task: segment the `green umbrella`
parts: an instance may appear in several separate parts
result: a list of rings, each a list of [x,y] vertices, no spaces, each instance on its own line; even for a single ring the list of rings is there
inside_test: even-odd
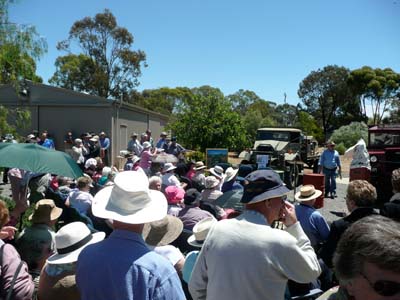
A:
[[[83,175],[82,171],[73,159],[67,154],[63,152],[50,149],[44,147],[36,144],[18,143],[0,143],[0,167],[17,168],[38,173],[49,173],[73,178],[77,178]]]

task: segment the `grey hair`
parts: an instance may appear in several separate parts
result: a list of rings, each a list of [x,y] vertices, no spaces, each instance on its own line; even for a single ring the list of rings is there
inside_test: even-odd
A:
[[[396,273],[400,273],[400,223],[385,217],[376,215],[362,218],[349,227],[342,236],[337,247],[333,258],[333,262],[335,273],[340,282],[345,282],[359,275],[363,268],[365,262],[371,263],[382,269],[392,271]]]
[[[375,202],[376,202],[377,196],[376,188],[366,180],[354,180],[349,183],[347,190],[347,198],[355,203],[356,207],[370,207],[374,206]]]
[[[157,183],[161,183],[162,182],[161,177],[157,176],[153,176],[149,178],[149,186],[151,186]]]
[[[396,192],[400,192],[400,168],[393,170],[391,179],[393,190]]]

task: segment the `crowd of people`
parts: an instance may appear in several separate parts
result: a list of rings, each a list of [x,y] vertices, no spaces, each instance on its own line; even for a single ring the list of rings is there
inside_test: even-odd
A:
[[[169,140],[164,132],[155,144],[149,131],[138,140],[138,135],[134,132],[128,144],[125,164],[121,170],[107,165],[100,140],[106,137],[104,133],[97,135],[87,134],[78,140],[68,133],[68,148],[75,153],[74,147],[83,151],[75,159],[82,169],[85,176],[75,179],[47,174],[33,174],[17,169],[9,169],[8,178],[13,185],[12,196],[16,206],[9,211],[4,201],[0,201],[0,299],[99,299],[289,299],[310,294],[310,299],[346,299],[400,299],[400,169],[393,170],[392,181],[394,195],[379,212],[375,209],[376,189],[366,180],[351,181],[347,187],[346,202],[349,214],[329,225],[313,204],[323,192],[310,185],[303,185],[295,196],[295,204],[287,200],[289,190],[275,171],[267,169],[257,170],[235,168],[227,164],[218,164],[208,169],[203,161],[179,163],[179,157],[185,150],[173,137]],[[153,158],[166,152],[177,158],[177,162],[165,162],[157,168],[152,167]],[[99,150],[86,157],[85,141],[99,145]],[[236,195],[239,202],[228,207],[222,199]],[[22,228],[17,225],[24,213],[27,220]],[[51,146],[47,136],[43,136],[43,145]],[[28,214],[28,200],[34,205]],[[335,161],[334,152],[330,160]]]

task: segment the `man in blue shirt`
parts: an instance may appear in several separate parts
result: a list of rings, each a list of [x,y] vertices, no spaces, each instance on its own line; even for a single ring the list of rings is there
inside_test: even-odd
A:
[[[325,197],[328,197],[330,192],[330,196],[333,200],[336,196],[336,173],[337,169],[341,179],[341,166],[339,154],[335,149],[335,143],[332,141],[327,141],[327,149],[325,149],[320,158],[318,163],[319,167],[319,173],[323,173],[325,177]]]
[[[109,166],[109,160],[108,155],[110,144],[110,140],[106,135],[104,131],[100,132],[99,136],[100,148],[101,146],[100,154],[104,161],[103,161],[106,166]]]
[[[164,195],[160,191],[149,190],[147,177],[141,172],[126,171],[116,175],[113,186],[106,187],[97,193],[92,204],[92,211],[95,216],[107,219],[112,219],[114,230],[106,240],[86,247],[81,253],[78,259],[77,266],[76,281],[82,300],[108,300],[113,299],[136,300],[140,299],[147,300],[180,300],[185,298],[179,278],[171,263],[148,248],[142,237],[143,224],[162,219],[167,214],[167,202]]]

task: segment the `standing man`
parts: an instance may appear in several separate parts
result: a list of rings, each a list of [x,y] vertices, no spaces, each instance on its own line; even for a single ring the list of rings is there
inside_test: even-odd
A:
[[[189,285],[189,289],[194,300],[200,299],[215,300],[248,299],[283,300],[288,279],[303,283],[311,282],[318,277],[321,272],[317,257],[308,239],[297,220],[293,205],[285,201],[287,195],[290,191],[283,184],[278,174],[272,170],[258,170],[253,172],[246,177],[247,182],[241,202],[246,204],[246,210],[238,218],[220,221],[211,229],[203,246],[193,271]],[[279,219],[287,226],[285,230],[271,228],[272,223]]]
[[[329,197],[329,192],[332,199],[337,198],[336,191],[336,174],[337,170],[340,177],[342,179],[341,170],[341,166],[339,154],[335,149],[335,143],[332,141],[327,141],[327,149],[325,149],[320,157],[318,165],[319,167],[319,173],[323,173],[325,177],[325,197]]]
[[[166,132],[162,132],[160,135],[160,138],[157,143],[156,146],[157,149],[164,149],[164,145],[168,144],[167,143],[167,134]]]
[[[140,157],[141,153],[143,149],[143,147],[139,142],[137,139],[138,135],[135,131],[131,136],[131,139],[128,144],[127,149],[130,152],[139,157]]]
[[[152,133],[150,129],[147,129],[146,132],[147,137],[147,141],[151,144],[152,147],[154,147],[154,141],[151,135]]]
[[[126,171],[116,175],[113,186],[105,187],[96,194],[92,207],[93,214],[98,217],[113,220],[113,226],[114,230],[106,240],[89,246],[83,250],[78,258],[76,280],[82,300],[94,299],[99,300],[121,299],[128,300],[140,299],[155,300],[181,300],[185,299],[179,278],[172,264],[164,258],[149,249],[143,239],[142,234],[144,224],[163,219],[167,213],[167,201],[162,193],[148,188],[149,184],[147,177],[141,172]]]
[[[99,135],[99,140],[101,149],[100,150],[100,156],[103,160],[106,166],[109,166],[109,153],[108,155],[110,144],[110,140],[106,135],[104,131],[101,131]]]

